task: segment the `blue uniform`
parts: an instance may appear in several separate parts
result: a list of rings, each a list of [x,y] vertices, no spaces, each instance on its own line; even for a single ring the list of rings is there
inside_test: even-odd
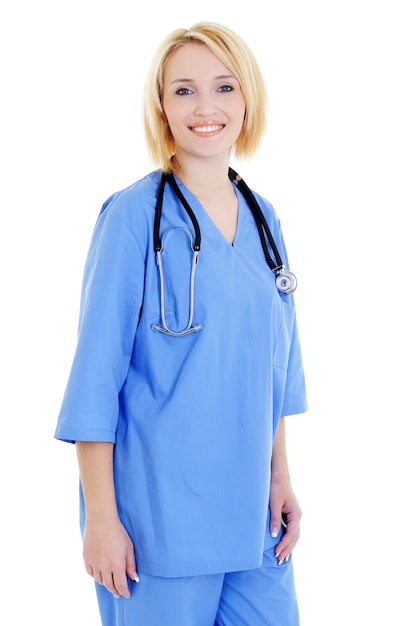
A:
[[[265,549],[278,543],[269,534],[268,506],[271,450],[279,418],[307,410],[304,377],[293,298],[279,293],[275,285],[275,278],[265,260],[253,215],[237,188],[239,206],[237,228],[233,246],[224,238],[196,198],[177,180],[200,225],[202,239],[195,280],[195,323],[202,326],[201,330],[182,337],[169,336],[154,330],[161,323],[160,280],[153,247],[153,225],[160,172],[154,172],[107,200],[98,217],[87,258],[83,283],[77,346],[55,433],[57,439],[114,442],[115,489],[120,517],[134,543],[138,572],[160,577],[188,577],[246,570],[260,567]],[[186,211],[167,184],[165,192],[161,224],[165,281],[165,304],[167,324],[173,330],[182,330],[188,322],[193,229]],[[256,194],[284,262],[288,266],[280,225],[272,205]],[[84,508],[81,496],[81,525],[84,519]]]

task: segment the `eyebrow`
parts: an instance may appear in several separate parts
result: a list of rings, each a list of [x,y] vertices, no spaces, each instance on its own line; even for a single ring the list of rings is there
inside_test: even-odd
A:
[[[230,79],[234,80],[238,83],[238,79],[235,76],[230,74],[231,75],[221,75],[217,76],[212,80],[230,80]],[[177,78],[179,79],[175,79],[169,84],[172,85],[178,83],[190,83],[194,82],[195,79],[189,78]]]

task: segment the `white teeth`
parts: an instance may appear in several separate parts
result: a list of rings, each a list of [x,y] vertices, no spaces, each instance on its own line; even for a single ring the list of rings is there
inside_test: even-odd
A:
[[[196,132],[204,133],[213,132],[222,128],[224,126],[220,125],[210,125],[212,126],[192,127],[192,129],[195,133]]]

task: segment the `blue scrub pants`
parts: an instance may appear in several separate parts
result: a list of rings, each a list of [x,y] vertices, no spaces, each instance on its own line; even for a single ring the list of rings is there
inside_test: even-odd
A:
[[[119,598],[115,599],[104,587],[97,585],[97,592],[103,626],[299,626],[299,617],[294,582],[292,558],[278,566],[273,547],[265,551],[262,566],[257,569],[237,572],[181,578],[162,578],[139,573],[141,583],[132,583],[130,599]]]

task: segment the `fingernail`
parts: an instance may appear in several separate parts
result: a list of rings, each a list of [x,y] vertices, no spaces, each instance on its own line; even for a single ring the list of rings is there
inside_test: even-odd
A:
[[[289,558],[290,558],[288,554],[287,558],[286,556],[284,560],[286,561],[284,562],[288,562]]]
[[[139,578],[138,574],[135,573],[133,578],[136,583],[139,583],[140,582],[140,578]]]
[[[120,596],[116,594],[113,594],[113,597],[116,599],[118,599]]]
[[[276,538],[278,535],[278,529],[275,527],[274,527],[271,532],[271,536],[272,538]]]
[[[283,564],[284,560],[285,559],[281,559],[278,563],[279,566]]]

